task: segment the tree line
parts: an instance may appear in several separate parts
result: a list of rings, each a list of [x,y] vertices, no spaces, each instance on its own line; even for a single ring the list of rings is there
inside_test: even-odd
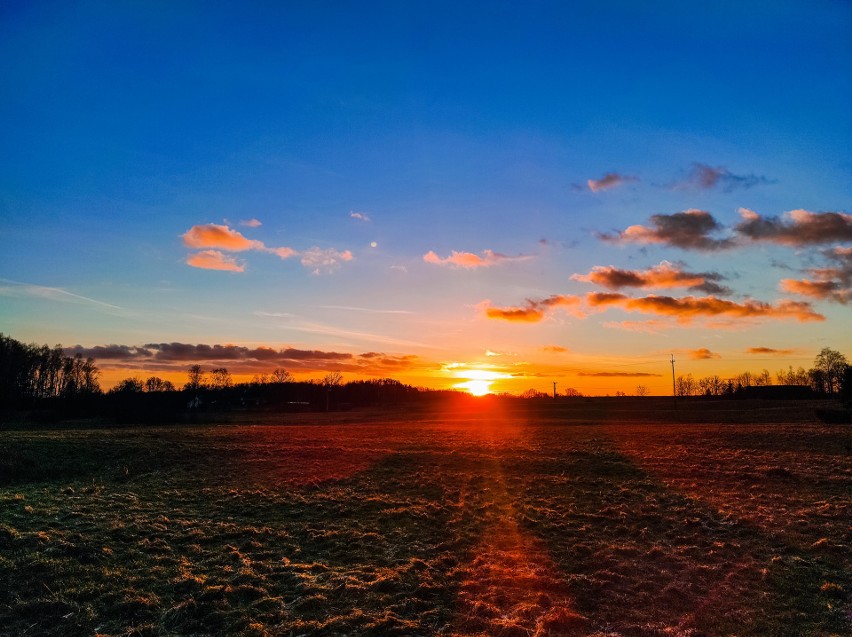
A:
[[[35,400],[56,399],[64,399],[68,400],[100,394],[101,390],[98,381],[99,371],[93,358],[83,358],[79,355],[72,357],[67,356],[59,344],[52,348],[46,345],[25,344],[0,333],[0,405],[17,405]]]
[[[676,378],[674,391],[677,396],[730,396],[740,394],[752,387],[764,387],[773,385],[808,388],[816,394],[834,396],[852,389],[852,370],[843,354],[830,348],[823,348],[816,357],[812,368],[806,370],[801,366],[794,370],[792,366],[778,371],[774,378],[767,368],[756,374],[745,372],[724,380],[717,375],[695,378],[691,374],[681,375]]]
[[[93,359],[66,355],[62,347],[22,343],[0,333],[0,408],[9,409],[57,405],[109,415],[156,413],[176,413],[189,410],[228,409],[239,407],[326,410],[358,406],[400,403],[448,394],[444,392],[413,387],[389,378],[344,382],[341,372],[330,372],[320,380],[296,381],[290,372],[281,368],[257,375],[249,382],[236,384],[227,368],[219,367],[206,371],[198,363],[187,367],[187,382],[180,388],[158,376],[125,378],[105,393],[98,383],[100,372]],[[849,402],[852,391],[852,370],[843,354],[825,347],[815,358],[813,368],[779,370],[774,377],[765,369],[758,373],[745,372],[726,380],[716,375],[696,379],[690,373],[675,378],[675,393],[679,396],[735,396],[743,394],[748,388],[773,385],[806,387],[816,395],[840,396]],[[552,394],[530,389],[519,397],[544,399]],[[559,395],[578,398],[583,394],[569,387]],[[636,396],[648,396],[648,388],[641,385],[636,389]]]

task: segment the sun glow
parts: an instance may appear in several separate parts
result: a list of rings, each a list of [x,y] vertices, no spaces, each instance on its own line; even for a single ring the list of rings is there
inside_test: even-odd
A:
[[[456,384],[455,387],[460,389],[464,389],[474,396],[483,396],[490,393],[491,382],[486,380],[476,379],[472,379],[465,382]]]
[[[444,370],[450,373],[464,382],[455,383],[454,388],[466,391],[475,396],[483,396],[492,392],[492,382],[509,377],[503,372],[490,369],[472,368],[468,368],[466,363],[450,363],[444,365]]]

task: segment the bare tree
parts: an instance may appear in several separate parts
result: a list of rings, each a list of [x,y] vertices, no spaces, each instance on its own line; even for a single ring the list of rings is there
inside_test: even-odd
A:
[[[292,374],[288,371],[282,368],[276,368],[272,373],[271,378],[271,382],[276,383],[285,383],[294,382],[294,378]]]
[[[835,394],[839,392],[841,387],[843,377],[847,366],[847,362],[845,356],[838,351],[827,348],[823,348],[814,360],[814,371],[819,372],[816,376],[821,380],[822,391],[829,394]]]
[[[231,376],[226,367],[213,369],[211,373],[212,375],[211,386],[215,389],[224,389],[232,387],[233,384]]]
[[[174,385],[170,381],[164,380],[155,376],[151,376],[145,382],[145,392],[151,392],[174,391],[175,389]]]
[[[649,395],[649,390],[647,386],[641,384],[636,387],[635,391],[635,395],[639,397],[644,397]]]
[[[197,364],[193,364],[188,371],[188,382],[185,384],[184,389],[193,391],[197,391],[204,387],[204,373],[201,366]]]
[[[327,374],[323,377],[322,384],[329,388],[333,387],[337,387],[342,384],[343,378],[342,373],[338,371],[334,371]]]

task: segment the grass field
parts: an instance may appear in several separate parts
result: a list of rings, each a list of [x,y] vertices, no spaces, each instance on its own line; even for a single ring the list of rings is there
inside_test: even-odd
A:
[[[244,424],[123,428],[76,428],[0,431],[0,631],[7,635],[601,635],[852,635],[852,426],[818,423],[811,407],[729,413],[719,406],[654,414],[615,409],[602,402],[571,414],[506,411],[495,405],[474,411],[324,415],[247,416]]]

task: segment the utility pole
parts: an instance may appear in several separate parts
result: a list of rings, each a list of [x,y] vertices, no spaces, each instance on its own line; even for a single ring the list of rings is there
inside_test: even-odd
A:
[[[676,397],[677,395],[676,391],[675,372],[675,360],[673,356],[673,354],[671,354],[672,377],[673,387],[673,396]]]
[[[557,382],[553,382],[553,397],[555,401],[557,398],[557,389],[556,391]]]

